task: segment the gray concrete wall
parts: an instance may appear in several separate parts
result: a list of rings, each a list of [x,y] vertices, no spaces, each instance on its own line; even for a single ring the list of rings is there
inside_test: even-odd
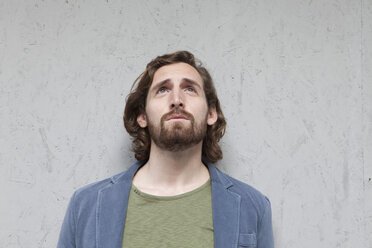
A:
[[[372,0],[246,1],[111,1],[53,0],[13,1],[0,0],[0,191],[2,200],[0,206],[0,247],[55,247],[62,220],[70,197],[75,189],[94,181],[108,177],[129,167],[134,161],[128,136],[123,128],[122,117],[126,96],[133,81],[144,69],[146,63],[155,56],[181,49],[189,50],[202,60],[213,76],[228,123],[227,133],[223,139],[224,159],[217,166],[227,173],[256,187],[271,199],[276,248],[372,247]]]

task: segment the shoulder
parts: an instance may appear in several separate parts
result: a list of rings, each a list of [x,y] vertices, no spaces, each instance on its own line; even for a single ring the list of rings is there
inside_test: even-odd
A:
[[[110,188],[112,185],[124,182],[130,182],[133,175],[136,171],[140,165],[139,163],[135,163],[128,169],[122,172],[108,178],[95,182],[91,183],[76,190],[73,195],[73,200],[79,202],[90,202],[91,200],[95,200],[99,193],[103,190]]]
[[[246,198],[254,203],[255,203],[256,207],[261,209],[263,208],[265,209],[270,203],[268,197],[252,186],[248,184],[234,178],[230,176],[228,176],[233,183],[234,185],[229,190],[237,192],[241,194],[242,198]]]
[[[75,200],[79,200],[79,199],[97,195],[99,191],[100,191],[105,188],[109,187],[112,183],[112,182],[111,178],[108,178],[95,182],[89,184],[79,188],[74,192],[74,196]]]
[[[228,190],[231,192],[236,194],[240,196],[243,206],[245,205],[249,205],[249,207],[253,207],[257,212],[260,215],[264,214],[270,206],[270,202],[268,197],[252,186],[233,177],[221,171],[217,168],[216,167],[217,173],[218,171],[219,176],[224,178],[224,181],[229,182]]]

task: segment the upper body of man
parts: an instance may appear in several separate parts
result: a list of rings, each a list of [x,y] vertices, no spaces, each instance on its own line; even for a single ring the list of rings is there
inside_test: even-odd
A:
[[[110,178],[84,187],[75,192],[70,202],[61,231],[58,248],[77,247],[117,248],[124,247],[243,247],[274,248],[273,240],[270,202],[266,197],[253,188],[221,172],[211,164],[223,158],[218,142],[224,133],[226,124],[212,80],[207,70],[188,51],[180,51],[157,57],[147,65],[146,69],[136,81],[127,99],[124,115],[124,123],[128,132],[133,138],[133,150],[138,161],[126,171]]]

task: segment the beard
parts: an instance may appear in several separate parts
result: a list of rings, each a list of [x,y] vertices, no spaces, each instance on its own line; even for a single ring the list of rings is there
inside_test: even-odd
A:
[[[195,123],[195,119],[193,115],[181,109],[177,108],[162,116],[160,123],[160,126],[157,126],[148,119],[148,127],[149,133],[151,138],[158,147],[165,150],[175,152],[182,151],[195,145],[199,143],[203,140],[206,135],[207,127],[207,114],[201,123]],[[186,117],[189,121],[177,121],[169,123],[165,123],[170,116],[175,114],[180,114]]]

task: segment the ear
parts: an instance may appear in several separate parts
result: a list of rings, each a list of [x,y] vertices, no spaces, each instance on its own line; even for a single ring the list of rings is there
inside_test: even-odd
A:
[[[209,107],[208,113],[207,124],[211,126],[217,121],[218,117],[217,112],[215,106],[210,106],[212,107]]]
[[[137,117],[137,122],[141,128],[143,128],[147,127],[147,119],[145,114],[143,112],[141,115],[140,113]]]

